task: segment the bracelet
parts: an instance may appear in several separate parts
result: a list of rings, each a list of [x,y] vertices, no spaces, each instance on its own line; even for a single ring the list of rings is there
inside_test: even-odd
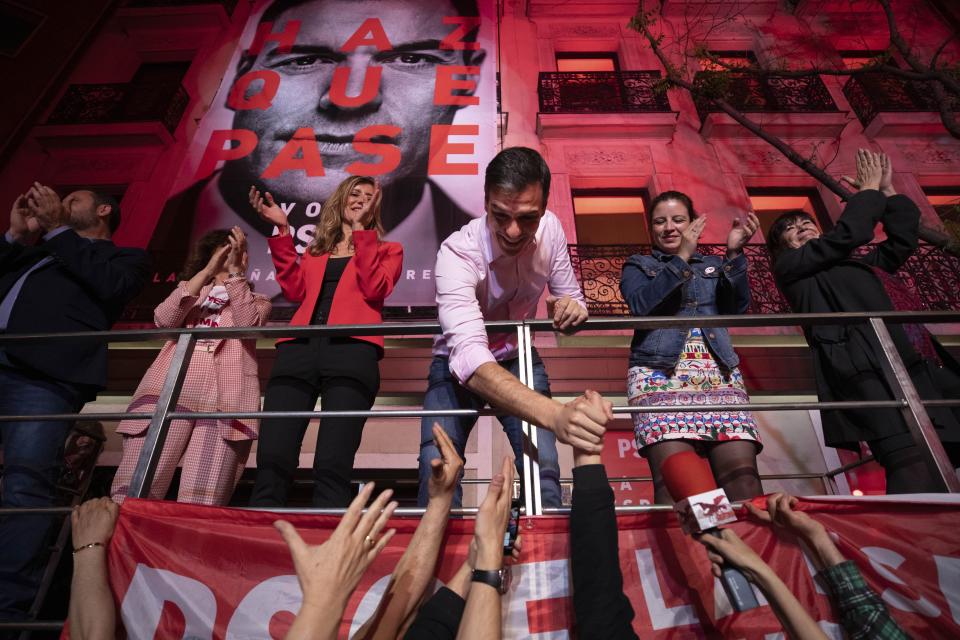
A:
[[[106,548],[105,544],[101,542],[93,542],[74,548],[72,551],[73,555],[76,555],[77,553],[90,548],[99,547]]]
[[[235,278],[237,277],[242,278],[246,277],[244,272],[236,272],[234,273],[228,273],[228,278]]]

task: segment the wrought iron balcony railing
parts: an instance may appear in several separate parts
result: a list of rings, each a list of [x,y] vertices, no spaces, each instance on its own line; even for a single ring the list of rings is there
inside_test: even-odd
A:
[[[572,113],[659,113],[672,112],[665,92],[657,90],[656,86],[661,80],[661,73],[657,71],[623,71],[619,72],[540,72],[538,89],[540,112],[547,114]]]
[[[930,90],[923,83],[906,80],[889,74],[877,72],[850,77],[844,86],[843,92],[863,127],[867,127],[880,112],[939,112],[939,108]],[[954,110],[960,110],[960,104],[954,103]]]
[[[780,112],[784,113],[835,112],[839,110],[819,76],[799,77],[784,77],[773,75],[759,77],[742,73],[722,71],[703,71],[695,74],[694,83],[706,95],[720,96],[741,112]],[[708,113],[720,111],[718,107],[708,98],[697,94],[695,100],[702,121]]]
[[[47,121],[48,124],[100,124],[126,122],[160,122],[173,134],[189,103],[189,96],[183,85],[149,85],[126,83],[105,84],[78,84],[69,86]]]
[[[590,313],[597,316],[629,315],[629,310],[620,293],[620,284],[623,264],[630,255],[650,251],[650,245],[588,245],[570,244],[568,248],[573,266],[581,283]],[[960,309],[960,260],[930,245],[923,244],[897,273],[918,295],[922,303],[922,310],[948,311]],[[790,313],[791,309],[779,291],[774,280],[770,255],[765,244],[750,244],[744,249],[749,263],[748,271],[752,297],[750,312],[757,314]],[[726,244],[701,244],[698,248],[703,255],[724,255]],[[871,250],[869,244],[862,251]]]

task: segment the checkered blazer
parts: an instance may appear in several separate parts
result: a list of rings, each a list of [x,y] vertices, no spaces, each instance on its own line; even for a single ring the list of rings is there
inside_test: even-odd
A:
[[[256,354],[256,339],[246,339],[225,339],[215,341],[213,362],[216,370],[209,373],[216,376],[219,394],[216,408],[220,411],[260,411],[260,392]],[[266,296],[253,293],[248,282],[244,278],[236,277],[224,281],[230,301],[221,310],[220,327],[249,327],[266,325],[273,304]],[[198,296],[189,295],[185,282],[179,282],[175,290],[155,309],[155,324],[160,328],[194,327],[200,315],[199,306],[214,285],[210,284],[203,287]],[[157,397],[161,389],[175,350],[175,341],[167,341],[141,381],[133,397],[132,406],[147,396]],[[221,436],[226,440],[256,440],[259,420],[220,420]],[[147,420],[126,420],[118,429],[118,433],[137,436],[147,428]]]

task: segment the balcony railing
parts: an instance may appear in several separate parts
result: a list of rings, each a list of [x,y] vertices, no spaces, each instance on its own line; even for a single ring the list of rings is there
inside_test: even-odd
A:
[[[636,253],[649,253],[650,245],[582,245],[572,244],[568,246],[573,266],[581,283],[590,313],[597,316],[629,315],[629,310],[620,293],[620,284],[623,265],[628,257]],[[921,310],[946,311],[960,309],[960,259],[949,255],[931,245],[922,245],[898,272],[902,280],[916,292],[922,303]],[[752,296],[750,313],[761,314],[790,313],[791,309],[777,287],[773,277],[771,258],[765,244],[750,244],[744,249],[749,263],[748,272]],[[726,244],[699,244],[698,249],[703,255],[724,255]],[[869,244],[862,252],[871,250]]]
[[[160,122],[173,134],[189,103],[189,96],[183,85],[137,85],[129,83],[111,83],[107,84],[82,84],[70,85],[48,119],[47,124],[100,124],[130,122]]]
[[[867,73],[849,78],[843,89],[844,94],[865,129],[880,112],[938,112],[939,108],[930,90],[922,83],[907,80],[888,74],[887,73]],[[960,110],[960,104],[954,103],[954,110]]]
[[[547,114],[572,113],[669,113],[671,109],[666,94],[657,88],[662,76],[659,71],[623,71],[619,72],[540,72],[538,89],[540,112]]]
[[[819,76],[799,77],[784,77],[773,75],[761,77],[734,72],[703,71],[696,74],[693,83],[707,95],[721,96],[739,111],[747,113],[757,112],[794,113],[837,112],[837,107],[823,82]],[[698,93],[695,100],[702,121],[710,113],[720,110],[708,97],[703,97]]]

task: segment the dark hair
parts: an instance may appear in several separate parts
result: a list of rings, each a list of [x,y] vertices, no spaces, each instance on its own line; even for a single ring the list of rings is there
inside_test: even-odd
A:
[[[109,229],[111,234],[115,233],[121,223],[121,210],[118,201],[111,195],[95,191],[91,191],[95,210],[104,205],[110,206],[110,214],[108,220]]]
[[[227,229],[216,229],[206,233],[194,244],[182,271],[177,277],[181,280],[188,280],[201,271],[208,263],[215,250],[227,243],[231,232]]]
[[[549,193],[551,178],[550,170],[540,153],[531,148],[523,147],[510,147],[503,150],[496,155],[487,166],[485,176],[484,191],[485,199],[495,189],[514,193],[522,190],[533,184],[539,183],[542,187],[543,197],[542,203],[545,208]]]
[[[698,217],[691,198],[687,195],[681,192],[673,190],[669,190],[659,194],[651,201],[647,215],[648,229],[652,231],[652,226],[653,214],[657,206],[661,203],[672,200],[678,201],[685,206],[688,212],[691,222]]]
[[[786,248],[786,244],[783,238],[786,228],[790,225],[802,220],[809,220],[816,225],[816,220],[812,215],[805,211],[799,209],[787,211],[778,216],[769,229],[767,233],[767,244],[772,260],[775,262],[780,253]]]

